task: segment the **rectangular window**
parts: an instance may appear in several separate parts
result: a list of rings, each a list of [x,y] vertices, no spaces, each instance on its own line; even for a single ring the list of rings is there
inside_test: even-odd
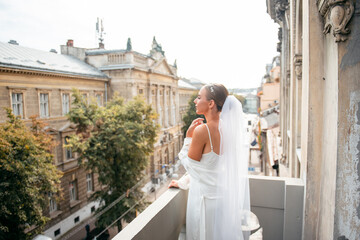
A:
[[[40,118],[49,117],[49,94],[47,93],[40,93],[40,117],[42,117]]]
[[[72,159],[73,157],[72,149],[69,147],[65,147],[65,152],[66,160]],[[64,142],[66,146],[68,143],[69,137],[67,137],[69,136],[65,137]]]
[[[65,114],[69,113],[70,107],[70,99],[69,94],[65,93],[62,96],[62,111],[63,115],[67,115]]]
[[[139,89],[139,94],[143,94],[143,89]]]
[[[93,190],[93,180],[92,173],[87,173],[89,174],[86,174],[87,190],[87,192],[92,192]]]
[[[12,106],[13,114],[16,116],[21,116],[19,117],[23,118],[23,94],[21,93],[12,93]]]
[[[57,206],[55,198],[53,193],[48,193],[49,203],[49,209],[50,213],[51,213],[57,210]]]
[[[77,200],[77,191],[76,180],[75,180],[71,182],[70,181],[69,185],[70,201],[74,201]]]
[[[80,218],[78,215],[75,219],[74,217],[74,223],[75,223],[79,222]]]
[[[98,106],[102,106],[102,95],[100,94],[96,94],[96,98],[97,104]]]

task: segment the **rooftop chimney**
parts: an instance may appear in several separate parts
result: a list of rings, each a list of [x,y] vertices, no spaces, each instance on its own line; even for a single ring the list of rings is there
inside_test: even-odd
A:
[[[11,40],[7,43],[15,45],[19,45],[19,42],[18,44],[16,40]]]
[[[67,46],[69,47],[73,47],[73,40],[71,39],[70,38],[67,42]]]
[[[50,52],[57,54],[57,51],[55,49],[51,49]]]

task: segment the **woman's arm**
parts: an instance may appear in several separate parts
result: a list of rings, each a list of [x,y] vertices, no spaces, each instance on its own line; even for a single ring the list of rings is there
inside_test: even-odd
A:
[[[179,188],[185,190],[187,190],[189,188],[190,182],[190,176],[186,173],[183,177],[178,180],[172,180],[168,187],[169,188],[173,187],[175,188]]]
[[[184,164],[183,159],[187,158],[191,148],[191,152],[196,153],[201,148],[201,152],[200,157],[197,161],[200,161],[203,147],[205,143],[198,149],[199,140],[199,136],[201,136],[202,131],[196,130],[202,128],[201,124],[202,124],[204,119],[202,118],[198,118],[194,120],[190,126],[187,131],[185,141],[184,139],[184,144],[181,150],[178,155],[184,166]],[[190,180],[190,176],[186,174],[179,180],[172,180],[170,184],[169,183],[168,188],[174,187],[175,188],[180,188],[185,190],[189,188]],[[191,147],[193,140],[193,137],[195,137],[195,143],[196,141],[195,147]]]
[[[193,160],[200,161],[202,156],[205,145],[208,138],[208,134],[206,128],[207,127],[203,124],[195,128],[195,129],[192,136],[192,141],[191,141],[188,153],[188,157]]]

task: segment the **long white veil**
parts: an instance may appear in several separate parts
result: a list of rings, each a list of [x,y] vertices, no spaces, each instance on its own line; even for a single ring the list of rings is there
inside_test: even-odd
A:
[[[219,130],[221,134],[220,157],[218,166],[217,193],[218,198],[216,202],[214,229],[214,239],[224,239],[229,240],[238,239],[242,240],[248,238],[248,236],[243,235],[242,228],[248,225],[250,214],[250,200],[249,191],[248,168],[249,144],[246,138],[246,129],[244,123],[244,115],[240,101],[233,96],[228,96],[223,106],[220,117]]]

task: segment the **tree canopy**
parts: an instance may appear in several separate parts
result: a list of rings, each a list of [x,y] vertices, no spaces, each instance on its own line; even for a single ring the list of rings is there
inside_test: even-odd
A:
[[[48,193],[60,193],[60,180],[62,173],[58,171],[53,163],[53,156],[51,152],[54,143],[51,136],[44,131],[45,124],[33,117],[32,118],[32,125],[29,129],[21,119],[13,115],[10,109],[6,109],[8,118],[6,122],[0,126],[0,200],[1,204],[0,217],[0,239],[31,239],[33,235],[41,231],[48,218],[43,215],[43,209],[49,206]],[[32,227],[34,230],[25,234],[25,229]]]
[[[73,106],[69,113],[69,118],[72,122],[77,124],[77,135],[73,135],[69,141],[69,145],[76,152],[80,154],[80,161],[87,169],[99,174],[98,180],[102,188],[93,195],[93,197],[100,200],[105,204],[96,211],[100,212],[115,200],[125,193],[127,196],[97,219],[97,225],[102,227],[110,225],[114,221],[123,213],[140,200],[143,195],[139,187],[129,191],[135,184],[143,178],[143,172],[148,163],[148,155],[153,152],[153,147],[157,133],[158,126],[155,122],[157,116],[149,104],[148,106],[141,97],[137,97],[127,103],[121,98],[116,96],[104,107],[98,107],[95,103],[88,104],[84,102],[77,90],[74,90],[74,101]],[[133,209],[126,215],[125,219],[129,221],[135,216],[136,210],[141,211],[145,206],[143,202],[139,202],[137,207]],[[120,221],[119,220],[117,226],[121,229]]]
[[[200,115],[196,114],[196,108],[194,102],[193,103],[194,99],[198,96],[198,93],[194,93],[191,97],[188,102],[188,109],[182,120],[183,120],[184,124],[182,128],[182,133],[183,131],[184,136],[186,136],[186,132],[189,127],[194,119],[201,117],[205,119],[204,115]],[[205,120],[204,122],[206,122]]]

